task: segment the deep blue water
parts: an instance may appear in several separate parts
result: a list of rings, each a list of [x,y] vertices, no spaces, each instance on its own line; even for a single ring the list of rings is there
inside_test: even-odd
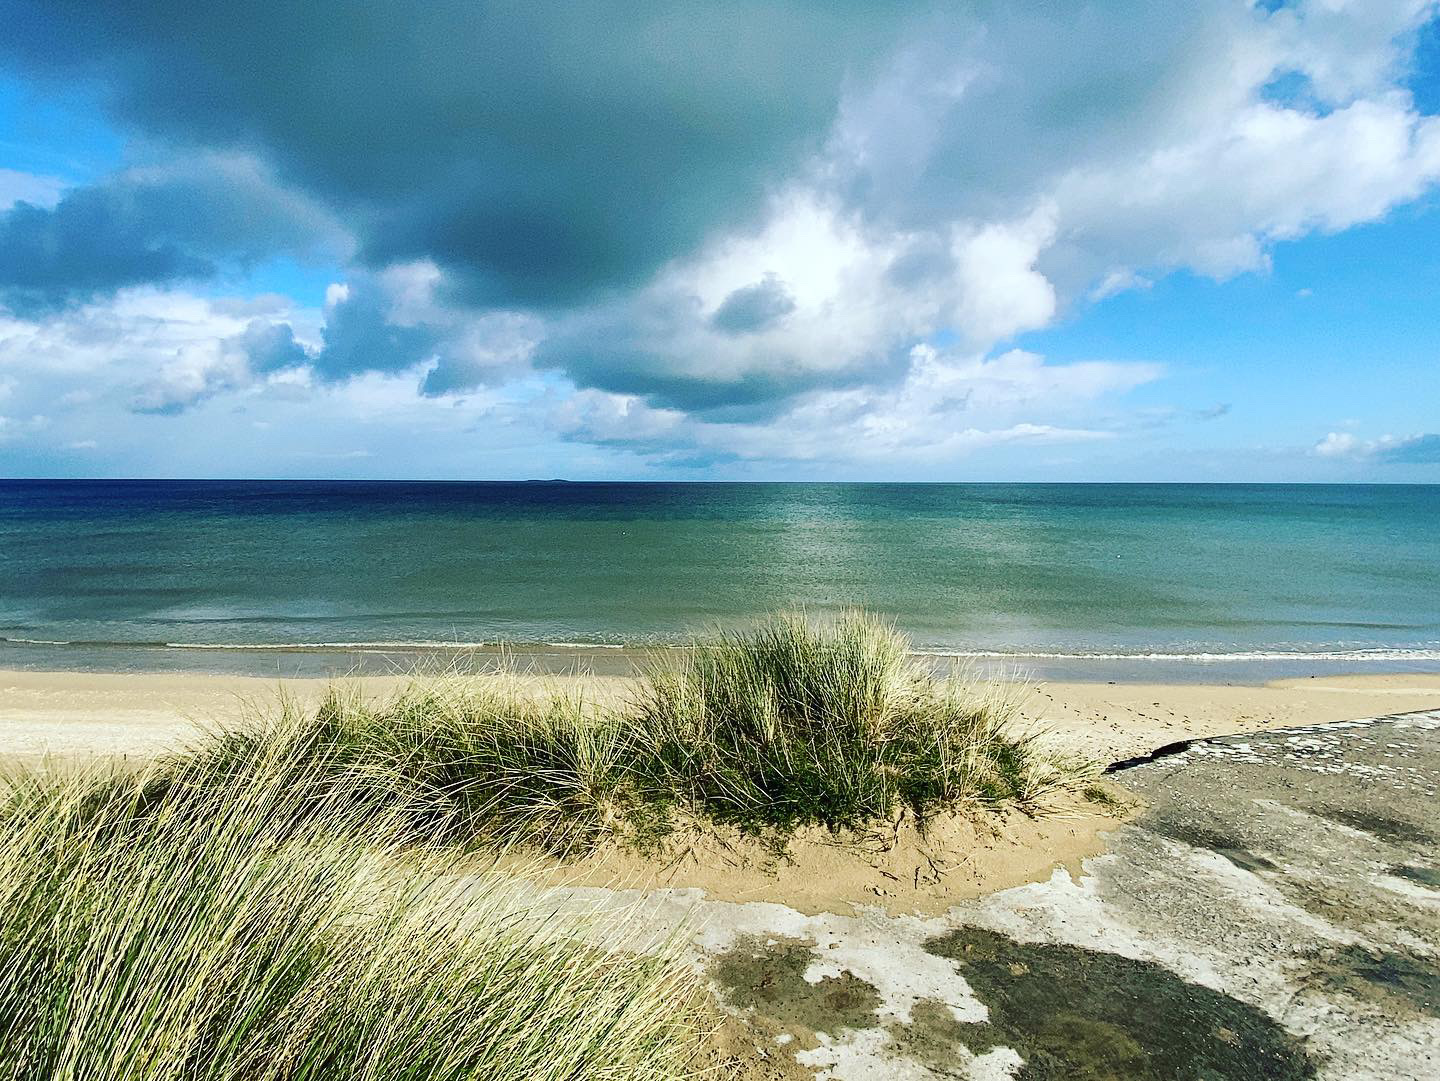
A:
[[[751,484],[0,481],[0,654],[0,666],[274,666],[270,658],[186,648],[323,645],[339,655],[370,645],[472,643],[627,645],[677,640],[710,626],[740,624],[770,609],[803,607],[819,615],[858,604],[892,616],[923,650],[1020,656],[1039,667],[1107,655],[1239,660],[1436,667],[1440,649],[1440,486]]]

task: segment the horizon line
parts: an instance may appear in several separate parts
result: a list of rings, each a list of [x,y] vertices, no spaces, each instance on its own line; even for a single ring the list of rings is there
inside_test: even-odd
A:
[[[463,478],[305,477],[145,477],[26,476],[22,477],[0,477],[0,484],[63,483],[91,484],[178,483],[240,484],[267,483],[319,484],[470,485],[499,484],[540,486],[621,484],[640,485],[879,485],[943,486],[978,485],[1039,486],[1121,486],[1350,487],[1440,487],[1440,482],[1424,481],[1210,480],[1003,480],[795,479],[730,479],[536,478]]]

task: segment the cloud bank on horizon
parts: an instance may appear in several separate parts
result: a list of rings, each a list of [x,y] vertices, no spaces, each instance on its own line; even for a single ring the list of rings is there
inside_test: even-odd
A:
[[[1176,362],[1169,283],[1274,281],[1277,252],[1411,214],[1404,236],[1433,237],[1425,211],[1440,176],[1440,121],[1417,91],[1437,13],[1435,0],[941,3],[731,0],[701,4],[262,2],[241,9],[167,1],[1,0],[0,71],[19,88],[15,112],[49,102],[114,137],[121,149],[97,169],[73,168],[71,146],[36,147],[0,130],[0,449],[18,472],[472,475],[960,476],[979,468],[1026,476],[1278,474],[1299,478],[1436,477],[1435,387],[1412,391],[1404,411],[1352,418],[1348,393],[1268,441],[1224,425],[1305,403],[1303,357],[1274,361],[1284,380],[1240,385]],[[1086,323],[1148,294],[1158,306],[1126,329],[1123,356],[1087,348]],[[1361,338],[1348,370],[1386,374]]]

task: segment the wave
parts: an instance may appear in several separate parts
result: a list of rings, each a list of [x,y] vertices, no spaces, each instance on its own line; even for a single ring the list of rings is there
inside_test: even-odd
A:
[[[1144,651],[1124,652],[1073,652],[924,649],[915,650],[915,655],[962,659],[1027,660],[1179,661],[1202,662],[1271,661],[1440,661],[1440,649],[1424,647],[1369,647],[1357,649],[1335,650],[1248,650],[1193,652]]]
[[[955,659],[1013,661],[1093,661],[1226,663],[1241,662],[1433,662],[1440,661],[1440,648],[1428,645],[1409,647],[1383,646],[1341,649],[1287,650],[1244,649],[1190,652],[1147,649],[1128,651],[1056,651],[925,647],[912,650],[915,656]],[[649,649],[680,644],[649,640],[626,643],[603,642],[503,640],[473,641],[421,639],[358,641],[310,641],[271,643],[204,643],[159,641],[65,640],[0,636],[0,644],[52,647],[230,652],[398,652],[533,651],[542,649],[583,650]]]
[[[270,643],[204,643],[132,640],[56,640],[9,636],[0,636],[0,644],[88,648],[117,648],[247,652],[354,651],[382,652],[445,651],[474,651],[533,650],[539,648],[586,650],[628,648],[624,644],[551,641],[547,642],[507,640],[483,641],[432,640],[322,641]]]

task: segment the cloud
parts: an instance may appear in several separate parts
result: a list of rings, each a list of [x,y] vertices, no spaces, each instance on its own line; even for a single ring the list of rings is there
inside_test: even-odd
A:
[[[1313,453],[1321,457],[1334,459],[1375,462],[1383,464],[1417,465],[1440,464],[1440,434],[1428,433],[1402,437],[1387,434],[1377,439],[1365,440],[1347,432],[1329,432],[1313,449]]]
[[[1003,445],[1087,443],[1112,439],[1117,432],[1087,426],[1079,419],[1091,403],[1157,379],[1162,370],[1154,364],[1101,362],[1048,364],[1038,355],[1015,349],[994,358],[949,354],[918,346],[902,382],[880,394],[857,388],[813,391],[796,400],[782,415],[738,420],[716,419],[674,408],[652,406],[639,396],[588,389],[573,393],[551,411],[550,424],[564,439],[627,448],[670,465],[743,461],[920,465],[950,461]]]
[[[474,320],[462,320],[452,327],[441,348],[436,365],[426,375],[421,387],[422,395],[436,397],[503,382],[526,371],[540,332],[536,320],[519,313],[501,311]]]
[[[304,198],[279,188],[256,162],[248,158],[212,155],[159,167],[122,171],[92,186],[69,190],[51,208],[21,201],[0,215],[0,304],[22,314],[39,313],[107,295],[123,288],[213,277],[225,265],[245,264],[281,252],[298,253],[341,244],[339,231],[326,214]]]
[[[50,426],[50,417],[39,413],[23,418],[19,418],[0,415],[0,444],[23,438],[43,431]]]
[[[1388,464],[1440,464],[1440,434],[1427,433],[1401,439],[1377,449],[1376,455],[1381,462]]]
[[[163,0],[121,5],[90,0],[17,0],[2,48],[32,75],[66,83],[92,81],[122,119],[160,138],[209,146],[262,147],[280,172],[333,205],[349,208],[371,268],[428,257],[444,268],[464,296],[493,305],[553,305],[609,287],[640,282],[668,259],[691,248],[719,223],[747,217],[772,181],[799,167],[831,119],[846,80],[865,77],[893,45],[920,3],[882,5],[814,0],[751,0],[677,8],[665,2],[413,5],[396,0],[314,0],[300,15],[288,0],[251,4],[241,20],[211,7]]]
[[[1419,115],[1398,83],[1409,38],[1434,5],[1399,2],[1353,9],[1364,58],[1343,58],[1345,10],[1305,3],[1270,14],[1218,1],[1174,10],[1155,4],[1117,4],[1104,9],[1016,5],[938,16],[892,55],[875,80],[852,84],[812,166],[773,194],[756,224],[720,230],[694,252],[672,259],[645,286],[552,317],[534,358],[586,387],[643,397],[650,405],[713,414],[714,409],[783,409],[806,392],[868,385],[882,391],[904,377],[912,345],[950,334],[982,350],[1042,326],[1081,300],[1140,286],[1181,267],[1219,278],[1266,267],[1273,242],[1376,219],[1440,179],[1440,121]],[[1305,83],[1304,101],[1282,105],[1267,93],[1271,80],[1288,71]]]
[[[295,339],[293,326],[254,318],[239,333],[215,340],[202,339],[183,343],[170,355],[162,360],[133,397],[129,405],[134,412],[174,416],[220,393],[265,384],[270,376],[282,376],[277,386],[298,388],[297,377],[306,381],[316,353]]]
[[[105,301],[76,305],[23,319],[0,312],[0,382],[32,402],[47,402],[60,414],[118,405],[125,410],[172,415],[221,392],[259,389],[310,354],[311,349],[296,338],[296,327],[308,337],[318,336],[319,314],[273,297],[254,297],[243,303],[234,298],[210,298],[146,287],[125,290]]]
[[[450,308],[438,296],[444,277],[432,262],[395,265],[380,273],[354,273],[346,282],[333,285],[327,297],[322,347],[306,358],[317,379],[337,383],[367,373],[393,374],[429,366],[420,384],[421,394],[432,397],[469,390],[523,374],[539,333],[537,320],[523,313],[504,311],[477,313]]]
[[[410,368],[432,357],[438,338],[431,328],[423,324],[393,322],[390,316],[391,299],[381,282],[367,277],[359,277],[332,293],[327,304],[322,347],[314,357],[313,366],[321,379],[341,379],[363,372],[396,372]]]
[[[250,371],[260,374],[301,367],[309,363],[311,354],[295,339],[293,327],[284,323],[271,323],[256,318],[250,322],[239,337],[238,345],[246,357]]]
[[[1370,446],[1351,433],[1341,432],[1329,432],[1312,450],[1318,456],[1329,458],[1342,458],[1363,456],[1371,452]]]
[[[916,343],[945,328],[982,350],[1015,333],[1045,325],[1054,313],[1054,292],[1032,264],[1053,227],[1046,212],[979,228],[956,226],[919,248],[927,276],[919,276],[913,238],[868,232],[862,219],[812,192],[792,191],[777,195],[762,226],[751,232],[722,236],[689,259],[673,261],[645,290],[552,319],[533,356],[537,366],[561,370],[581,386],[644,397],[653,405],[710,413],[718,409],[779,410],[797,396],[813,390],[891,385],[904,378]],[[766,318],[756,318],[761,303],[772,306]]]
[[[1174,6],[1124,0],[1098,8],[1048,4],[886,5],[740,0],[677,11],[669,5],[582,3],[485,7],[318,0],[301,20],[279,0],[248,7],[246,20],[232,20],[202,5],[21,0],[7,51],[33,75],[97,85],[115,113],[153,135],[183,143],[260,152],[284,178],[346,215],[371,269],[422,258],[436,262],[457,294],[488,306],[553,306],[644,283],[669,260],[690,254],[718,229],[742,228],[761,212],[767,190],[804,178],[821,184],[882,229],[925,233],[935,222],[983,224],[1022,217],[1046,199],[1059,199],[1077,219],[1047,267],[1053,279],[1107,272],[1100,260],[1230,268],[1254,266],[1258,243],[1293,226],[1292,213],[1340,222],[1412,193],[1428,150],[1380,143],[1416,134],[1408,103],[1392,97],[1415,29],[1434,8],[1417,0],[1347,4],[1300,2],[1269,13],[1229,0]],[[1305,83],[1304,104],[1291,108],[1268,99],[1265,89],[1284,74]],[[1090,251],[1098,243],[1138,245],[1160,218],[1171,250]],[[1335,156],[1355,151],[1356,176],[1331,168]],[[1248,206],[1270,188],[1272,208]],[[1193,221],[1197,195],[1208,211]]]
[[[575,3],[512,5],[260,2],[237,19],[210,4],[16,0],[0,57],[33,79],[94,95],[156,163],[0,214],[0,299],[39,330],[105,320],[103,299],[212,277],[275,255],[324,248],[339,268],[320,323],[301,325],[283,311],[226,311],[216,300],[200,320],[214,337],[157,347],[135,323],[110,344],[134,364],[134,408],[173,414],[221,393],[303,393],[381,378],[445,400],[536,379],[575,403],[545,407],[564,437],[693,462],[724,454],[819,460],[842,432],[857,456],[933,457],[1009,442],[1104,439],[1169,416],[1211,419],[1225,408],[1084,415],[1083,406],[1158,377],[1155,365],[1053,365],[1011,346],[1079,306],[1184,269],[1218,278],[1265,269],[1276,242],[1378,219],[1440,181],[1440,119],[1420,114],[1405,84],[1418,28],[1436,13],[1431,0],[1151,3],[822,3],[817,0],[731,0],[705,5]]]
[[[734,335],[752,333],[771,327],[796,309],[796,302],[782,281],[773,274],[769,274],[754,284],[740,287],[728,294],[710,317],[710,325],[722,333]]]
[[[0,168],[0,212],[22,201],[38,207],[53,206],[66,186],[65,182],[58,177],[29,173],[7,168]]]

